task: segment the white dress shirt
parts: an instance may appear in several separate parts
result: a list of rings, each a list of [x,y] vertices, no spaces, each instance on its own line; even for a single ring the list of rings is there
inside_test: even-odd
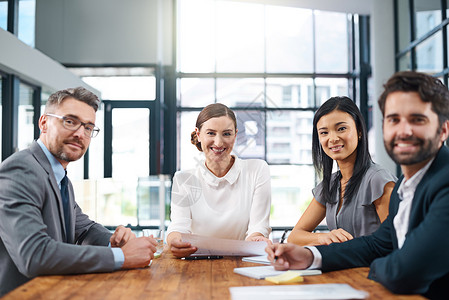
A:
[[[397,213],[393,221],[395,229],[398,242],[398,248],[401,249],[405,241],[405,235],[407,234],[409,225],[409,219],[414,196],[415,191],[417,186],[420,182],[432,163],[433,159],[422,168],[410,178],[407,180],[404,179],[401,183],[397,191],[400,201]]]
[[[171,205],[171,222],[167,230],[167,234],[174,232],[189,233],[220,238],[243,240],[250,235],[257,232],[267,237],[271,230],[269,224],[269,217],[271,205],[271,188],[269,167],[265,161],[256,159],[242,160],[235,156],[235,163],[224,177],[216,177],[206,166],[204,160],[199,163],[196,169],[176,172],[173,181]]]

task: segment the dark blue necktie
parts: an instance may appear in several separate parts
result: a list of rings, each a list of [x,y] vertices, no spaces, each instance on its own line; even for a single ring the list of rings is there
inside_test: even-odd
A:
[[[69,207],[70,209],[69,200],[68,183],[68,179],[66,175],[65,175],[61,181],[61,194],[63,206],[64,218],[66,233],[66,240],[69,241],[70,234],[70,220]]]

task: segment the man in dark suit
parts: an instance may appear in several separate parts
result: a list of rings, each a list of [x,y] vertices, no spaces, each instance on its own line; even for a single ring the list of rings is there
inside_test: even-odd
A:
[[[384,142],[387,152],[396,163],[400,164],[403,174],[396,184],[391,196],[388,217],[372,235],[353,239],[343,243],[335,243],[328,246],[308,247],[287,244],[268,246],[266,250],[269,258],[277,269],[293,269],[320,268],[324,271],[329,271],[355,267],[370,266],[369,278],[379,282],[393,292],[407,294],[418,293],[433,299],[446,299],[449,291],[449,239],[447,232],[449,225],[449,149],[443,145],[449,134],[449,90],[437,79],[421,73],[407,71],[394,74],[384,86],[385,90],[378,101],[384,118],[383,122]]]
[[[155,251],[156,240],[148,237],[136,238],[129,228],[119,226],[112,235],[106,228],[92,221],[81,210],[75,201],[72,183],[66,178],[66,169],[69,162],[80,159],[86,151],[92,138],[100,131],[95,125],[95,116],[100,100],[92,93],[83,88],[76,88],[59,91],[51,95],[46,105],[45,112],[40,118],[39,125],[41,132],[39,140],[32,143],[29,149],[18,152],[6,159],[0,166],[0,296],[38,275],[101,272],[109,272],[117,269],[143,267],[149,264]]]

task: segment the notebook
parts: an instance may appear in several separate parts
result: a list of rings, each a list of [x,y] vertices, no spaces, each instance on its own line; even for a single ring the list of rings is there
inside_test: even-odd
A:
[[[258,279],[265,279],[265,277],[269,277],[279,275],[284,273],[287,271],[281,271],[275,270],[273,266],[257,266],[255,267],[250,267],[234,268],[234,272],[238,274]],[[301,276],[314,275],[319,275],[321,274],[321,270],[291,270],[289,271],[294,272]]]
[[[255,256],[247,257],[243,257],[242,260],[243,261],[249,262],[262,264],[269,265],[270,265],[270,261],[267,259],[267,255],[262,255],[260,256]]]

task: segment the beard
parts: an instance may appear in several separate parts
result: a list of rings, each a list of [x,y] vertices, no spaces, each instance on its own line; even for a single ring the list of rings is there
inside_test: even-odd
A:
[[[52,151],[50,151],[52,155],[56,157],[58,159],[68,162],[76,161],[78,160],[85,154],[86,150],[85,144],[76,139],[72,140],[66,140]],[[64,144],[74,142],[82,146],[82,151],[78,155],[66,153],[63,148]]]
[[[384,144],[387,152],[394,162],[400,165],[411,165],[425,161],[430,159],[436,155],[440,148],[440,139],[441,127],[436,133],[433,138],[425,139],[418,138],[413,136],[406,138],[396,138],[388,142],[384,140]],[[405,142],[411,142],[416,145],[420,145],[418,151],[413,153],[408,154],[394,153],[394,145],[400,141]]]

